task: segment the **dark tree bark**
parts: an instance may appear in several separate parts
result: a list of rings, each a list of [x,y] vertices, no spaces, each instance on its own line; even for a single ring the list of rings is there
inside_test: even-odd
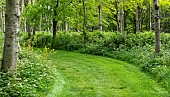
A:
[[[56,4],[54,8],[54,12],[53,23],[53,35],[52,44],[52,48],[54,48],[54,42],[56,38],[57,28],[57,26],[58,20],[56,19],[57,15],[57,11],[56,10],[59,6],[59,0],[57,0]]]
[[[86,11],[85,0],[82,0],[83,6],[83,13],[84,17],[83,30],[84,42],[85,44],[87,42],[87,38],[86,29],[86,24],[87,22],[86,17],[87,19],[86,15]]]
[[[99,13],[99,31],[102,31],[102,9],[101,0],[100,3],[98,7]]]
[[[160,52],[161,46],[161,42],[160,29],[160,20],[159,11],[158,0],[153,0],[153,4],[154,14],[155,28],[155,45],[156,43],[155,47],[155,51],[158,55]]]

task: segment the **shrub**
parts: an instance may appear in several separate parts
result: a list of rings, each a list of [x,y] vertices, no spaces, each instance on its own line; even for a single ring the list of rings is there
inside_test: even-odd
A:
[[[0,97],[41,97],[45,95],[48,91],[52,85],[55,80],[55,75],[53,71],[54,70],[53,67],[54,67],[51,62],[44,59],[44,58],[50,53],[46,52],[41,55],[37,54],[37,52],[33,51],[34,50],[28,47],[29,48],[23,48],[23,50],[20,54],[19,57],[20,59],[18,63],[18,68],[17,77],[13,77],[11,73],[3,74],[0,79]],[[41,51],[38,52],[41,53]],[[46,50],[47,52],[47,49]]]

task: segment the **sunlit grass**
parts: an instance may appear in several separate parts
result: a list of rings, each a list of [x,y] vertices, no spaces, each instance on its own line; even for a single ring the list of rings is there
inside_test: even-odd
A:
[[[104,97],[165,97],[168,96],[164,94],[168,93],[163,89],[158,86],[156,82],[151,79],[137,68],[130,64],[125,63],[121,61],[118,61],[113,59],[95,56],[83,54],[69,52],[61,51],[57,51],[57,53],[56,54],[52,54],[49,58],[51,60],[56,64],[57,68],[58,82],[57,80],[54,88],[50,94],[51,97]]]

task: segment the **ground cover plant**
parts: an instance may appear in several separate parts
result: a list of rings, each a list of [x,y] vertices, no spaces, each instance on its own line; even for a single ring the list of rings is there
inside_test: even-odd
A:
[[[22,51],[20,52],[19,57],[18,68],[16,76],[13,76],[13,74],[9,72],[5,74],[4,75],[1,71],[0,74],[0,97],[43,97],[48,94],[49,91],[55,81],[55,70],[54,66],[50,61],[46,59],[48,54],[52,53],[47,51],[49,50],[46,48],[39,50],[34,51],[32,47],[28,46],[30,47],[22,47]],[[3,44],[3,33],[1,33],[0,43]],[[2,56],[2,50],[0,53]],[[4,46],[2,45],[0,47],[1,48]]]
[[[170,60],[169,62],[170,56],[169,49],[170,41],[169,36],[170,38],[170,34],[162,33],[162,48],[161,53],[160,55],[156,55],[154,51],[154,44],[155,46],[154,39],[154,33],[152,32],[147,32],[134,34],[130,33],[129,34],[123,33],[123,34],[111,32],[90,32],[86,35],[88,35],[88,40],[86,44],[83,43],[83,37],[81,32],[58,32],[57,35],[55,42],[54,49],[73,51],[90,54],[104,56],[110,57],[124,61],[131,63],[132,63],[138,67],[144,72],[148,73],[150,75],[159,83],[170,91],[168,87],[170,87],[169,81],[170,69],[169,70]],[[51,34],[43,33],[38,33],[38,34],[34,36],[34,41],[32,41],[32,46],[39,47],[44,47],[46,46],[50,48],[51,46],[52,35]]]

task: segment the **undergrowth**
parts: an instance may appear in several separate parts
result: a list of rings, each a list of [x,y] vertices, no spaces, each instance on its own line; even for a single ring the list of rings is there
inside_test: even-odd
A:
[[[55,80],[55,75],[53,71],[53,65],[50,61],[46,60],[46,58],[49,53],[47,48],[42,49],[44,50],[34,51],[32,47],[25,47],[27,48],[22,48],[22,50],[20,54],[19,55],[18,69],[17,73],[17,77],[12,76],[12,75],[10,72],[5,74],[0,73],[2,75],[0,79],[0,97],[43,97],[50,91],[48,91],[51,87],[53,84]]]
[[[134,34],[130,33],[127,35],[126,33],[120,34],[121,33],[105,32],[89,32],[87,33],[88,37],[88,40],[86,44],[84,44],[83,39],[82,33],[80,32],[58,32],[56,36],[57,36],[55,41],[54,42],[54,49],[66,50],[71,51],[76,51],[78,52],[90,54],[103,56],[110,57],[132,63],[141,69],[141,71],[145,72],[152,76],[153,78],[170,92],[170,88],[169,90],[170,84],[170,77],[169,79],[170,71],[169,67],[170,65],[170,49],[169,51],[170,45],[170,34],[162,33],[161,35],[162,41],[161,39],[162,45],[161,54],[159,55],[155,54],[154,50],[155,42],[154,37],[155,37],[153,32],[147,32]],[[51,47],[52,40],[52,36],[51,34],[43,33],[38,33],[32,38],[31,45],[35,47]],[[22,43],[24,43],[26,38],[23,38]]]

